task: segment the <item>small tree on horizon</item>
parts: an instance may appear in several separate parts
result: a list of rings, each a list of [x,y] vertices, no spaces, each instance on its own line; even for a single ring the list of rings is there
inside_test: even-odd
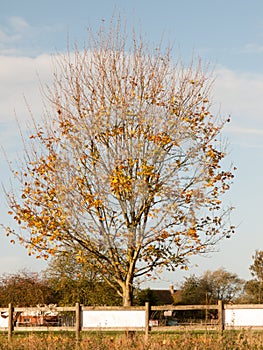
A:
[[[251,273],[251,274],[256,280],[258,287],[258,303],[261,303],[262,301],[262,297],[263,275],[263,251],[259,250],[256,250],[254,255],[252,256],[253,262],[254,263],[250,265],[249,269]],[[252,282],[251,282],[252,284],[254,283]]]
[[[230,170],[222,169],[222,161],[225,157],[225,149],[220,140],[221,131],[228,119],[222,120],[211,113],[210,89],[214,79],[199,63],[184,67],[180,61],[174,63],[170,48],[162,51],[161,47],[153,50],[142,40],[134,37],[130,46],[125,32],[113,24],[108,32],[102,27],[97,36],[91,33],[88,47],[81,51],[76,48],[73,54],[69,53],[60,57],[54,77],[54,84],[47,89],[48,106],[40,124],[33,117],[34,129],[25,145],[26,151],[18,166],[13,173],[20,186],[18,191],[7,191],[10,213],[21,228],[21,233],[13,227],[6,227],[7,234],[14,234],[30,253],[45,258],[68,249],[75,251],[76,262],[89,260],[104,279],[123,299],[123,305],[131,305],[134,282],[143,277],[151,277],[164,269],[173,270],[187,267],[190,255],[210,252],[216,243],[233,232],[233,227],[228,224],[229,209],[222,206],[222,195],[229,189],[233,176]]]

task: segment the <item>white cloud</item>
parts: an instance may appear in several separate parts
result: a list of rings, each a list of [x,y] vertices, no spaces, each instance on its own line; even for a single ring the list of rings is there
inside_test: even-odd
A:
[[[3,50],[4,50],[12,44],[12,45],[20,40],[21,40],[28,30],[30,30],[30,26],[26,21],[26,20],[21,17],[20,17],[12,16],[14,17],[9,17],[7,20],[7,24],[4,26],[0,27],[0,49],[3,54]]]
[[[8,22],[9,22],[12,29],[16,31],[19,31],[24,30],[30,28],[30,26],[29,24],[24,18],[16,16],[13,16],[8,18]]]
[[[236,72],[223,68],[216,70],[217,78],[215,84],[215,99],[221,103],[222,112],[232,115],[232,122],[235,127],[245,128],[251,132],[253,130],[263,130],[263,120],[262,116],[263,106],[263,74],[250,74],[242,72]]]
[[[48,82],[52,74],[52,64],[51,56],[47,55],[42,55],[35,58],[25,57],[0,56],[0,121],[9,121],[14,115],[14,109],[19,114],[25,112],[26,108],[25,107],[24,96],[27,98],[34,109],[39,109],[41,98],[39,90],[40,81],[44,83]]]
[[[218,103],[216,109],[220,107],[220,111],[223,116],[231,115],[231,122],[225,126],[224,130],[230,143],[237,145],[243,149],[263,149],[263,117],[262,113],[263,109],[263,74],[254,74],[243,72],[236,72],[225,68],[221,68],[216,71],[217,77],[214,87],[214,98]]]
[[[41,52],[43,52],[43,46],[50,50],[50,44],[53,40],[53,38],[59,36],[57,35],[66,29],[59,24],[56,23],[44,25],[39,25],[33,26],[22,17],[16,16],[12,16],[7,18],[5,22],[0,22],[0,55],[4,55],[8,56],[13,55],[28,55],[35,56]]]
[[[253,135],[251,136],[255,135],[262,136],[263,134],[263,126],[262,129],[250,128],[233,127],[232,129],[231,127],[231,133],[244,134],[249,135]]]
[[[7,42],[9,39],[9,37],[5,31],[0,29],[0,43],[3,42]]]
[[[249,43],[244,46],[244,48],[240,51],[243,53],[253,54],[262,53],[263,51],[263,45],[261,44],[253,43]]]
[[[42,116],[42,109],[43,105],[40,90],[40,82],[44,84],[50,82],[53,70],[51,56],[47,55],[42,55],[35,58],[25,57],[0,56],[0,147],[4,147],[9,159],[16,158],[16,154],[19,150],[21,144],[21,140],[16,118],[20,121],[21,125],[26,127],[27,123],[23,122],[30,119],[30,115],[26,104],[25,97],[28,102],[30,109],[36,118]],[[0,160],[5,156],[0,152]]]

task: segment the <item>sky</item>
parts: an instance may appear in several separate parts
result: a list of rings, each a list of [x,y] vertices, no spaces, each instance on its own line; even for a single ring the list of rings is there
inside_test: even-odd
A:
[[[231,223],[236,226],[236,233],[229,239],[222,241],[217,247],[218,251],[202,258],[194,257],[188,271],[178,271],[162,274],[157,282],[149,282],[144,285],[153,288],[168,288],[170,284],[178,285],[186,277],[193,274],[200,275],[207,270],[215,270],[222,267],[246,280],[251,278],[249,267],[252,263],[252,256],[256,249],[263,250],[262,228],[263,162],[263,0],[183,0],[77,0],[73,1],[49,0],[42,1],[24,0],[0,0],[1,5],[0,20],[0,147],[5,150],[0,153],[0,180],[3,186],[8,188],[10,175],[6,160],[15,161],[22,150],[21,140],[17,125],[17,118],[23,126],[29,118],[28,105],[35,116],[42,115],[40,84],[51,83],[53,70],[52,57],[67,50],[68,45],[77,42],[81,47],[87,38],[87,28],[98,29],[102,22],[108,24],[114,14],[124,18],[129,28],[133,25],[138,32],[142,32],[150,43],[171,42],[185,62],[190,62],[193,54],[209,64],[214,69],[215,79],[213,94],[214,102],[222,116],[231,116],[231,122],[224,130],[223,135],[228,141],[228,158],[237,168],[232,188],[227,197],[227,201],[236,208],[231,216]],[[4,233],[0,230],[0,275],[6,273],[14,273],[20,270],[40,271],[46,267],[46,263],[27,256],[26,250],[17,244],[12,246]],[[0,223],[6,224],[9,220],[2,187],[0,193]]]

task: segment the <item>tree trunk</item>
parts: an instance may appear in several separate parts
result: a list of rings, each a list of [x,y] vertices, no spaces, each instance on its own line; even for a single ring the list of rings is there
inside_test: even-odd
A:
[[[132,306],[132,298],[133,294],[131,285],[130,284],[126,285],[126,283],[123,287],[123,306]]]

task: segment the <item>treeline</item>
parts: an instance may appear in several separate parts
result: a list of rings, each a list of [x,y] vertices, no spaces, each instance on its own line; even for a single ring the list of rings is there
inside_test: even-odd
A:
[[[241,279],[237,274],[230,272],[223,268],[213,271],[206,271],[200,276],[192,275],[184,279],[173,295],[174,304],[178,304],[187,305],[191,304],[195,305],[206,304],[214,304],[221,300],[226,303],[252,304],[263,303],[263,251],[257,250],[252,257],[253,261],[249,268],[253,279],[245,280]],[[148,290],[143,292],[145,294],[151,302],[159,304],[154,291]]]
[[[75,305],[76,302],[86,305],[122,305],[122,298],[116,294],[115,289],[104,282],[103,279],[99,273],[90,268],[89,264],[78,262],[69,254],[65,254],[53,258],[50,262],[47,269],[39,273],[23,270],[13,274],[3,274],[0,278],[0,307],[6,307],[10,302],[15,306],[35,306],[38,304],[56,304],[59,306],[66,306]]]
[[[58,306],[73,305],[77,302],[86,305],[106,305],[110,306],[117,305],[122,305],[122,298],[117,293],[113,281],[111,286],[104,281],[103,277],[98,271],[94,271],[88,263],[78,262],[69,254],[57,256],[51,260],[46,270],[39,273],[24,270],[13,274],[3,274],[0,278],[0,307],[6,307],[10,302],[15,306],[25,307],[34,306],[38,304],[57,304]],[[253,257],[253,263],[250,268],[252,279],[246,281],[239,278],[237,274],[232,273],[222,268],[214,271],[206,271],[200,276],[193,275],[184,279],[182,283],[176,287],[173,297],[173,303],[185,305],[190,304],[215,304],[219,299],[227,303],[231,302],[236,303],[263,303],[263,251],[256,251]],[[159,305],[163,303],[156,291],[149,289],[135,289],[133,295],[133,304],[144,305],[147,300],[153,305]]]

